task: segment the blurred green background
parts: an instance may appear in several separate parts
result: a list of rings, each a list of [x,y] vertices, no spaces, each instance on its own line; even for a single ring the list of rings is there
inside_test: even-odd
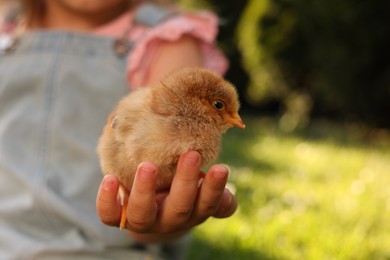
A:
[[[231,66],[226,77],[238,87],[242,103],[242,110],[247,126],[246,130],[232,129],[225,135],[220,162],[227,164],[231,170],[229,188],[236,193],[240,206],[235,215],[225,220],[210,219],[195,230],[188,259],[390,259],[390,53],[387,49],[390,45],[390,1],[336,0],[244,0],[238,1],[196,0],[178,0],[188,8],[208,8],[217,13],[221,19],[218,43],[231,62]]]
[[[312,1],[296,0],[228,0],[224,1],[212,0],[179,0],[186,7],[206,7],[217,13],[221,20],[220,32],[218,41],[222,49],[232,62],[226,77],[239,88],[245,111],[259,114],[269,113],[284,116],[284,120],[296,125],[306,124],[308,118],[321,116],[339,120],[363,121],[375,127],[390,127],[389,115],[390,111],[390,43],[390,1],[376,0],[372,1],[358,0],[316,0]]]
[[[239,210],[229,219],[209,219],[195,230],[190,252],[189,259],[341,259],[390,259],[390,136],[389,131],[367,128],[359,124],[337,124],[324,120],[316,120],[304,129],[287,132],[281,129],[277,118],[257,117],[244,117],[247,126],[246,130],[230,129],[224,137],[223,148],[220,162],[227,163],[230,168],[230,180],[229,187],[235,194],[239,202]]]

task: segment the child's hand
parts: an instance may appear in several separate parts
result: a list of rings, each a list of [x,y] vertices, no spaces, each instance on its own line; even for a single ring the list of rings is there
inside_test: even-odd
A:
[[[192,151],[181,156],[170,191],[166,194],[159,194],[155,192],[158,167],[149,162],[141,163],[138,168],[128,202],[126,227],[134,238],[140,242],[154,242],[165,241],[183,234],[193,227],[203,222],[211,216],[222,218],[231,216],[237,208],[237,202],[233,195],[225,187],[229,171],[223,165],[213,165],[205,176],[202,184],[198,187],[200,175],[200,153]],[[121,205],[117,198],[119,183],[117,177],[108,174],[103,180],[97,196],[97,211],[103,223],[112,226],[119,226],[121,212]]]

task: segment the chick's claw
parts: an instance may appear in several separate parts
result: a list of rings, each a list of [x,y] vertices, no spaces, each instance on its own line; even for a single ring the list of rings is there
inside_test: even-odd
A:
[[[125,229],[127,220],[127,210],[129,193],[126,188],[123,187],[123,185],[120,185],[119,190],[119,195],[121,203],[122,208],[121,211],[121,215],[119,228],[121,229]]]

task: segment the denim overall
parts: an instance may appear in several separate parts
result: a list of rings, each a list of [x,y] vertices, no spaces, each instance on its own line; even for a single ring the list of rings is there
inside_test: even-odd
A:
[[[17,40],[9,50],[0,54],[0,259],[157,259],[161,250],[157,248],[138,250],[125,231],[103,225],[96,214],[95,203],[97,191],[102,178],[97,155],[95,149],[107,117],[119,99],[128,93],[129,89],[125,73],[126,55],[117,55],[113,47],[115,40],[111,38],[94,36],[78,33],[46,31],[28,33]],[[141,20],[155,17],[148,6],[147,11],[140,11],[136,17]]]

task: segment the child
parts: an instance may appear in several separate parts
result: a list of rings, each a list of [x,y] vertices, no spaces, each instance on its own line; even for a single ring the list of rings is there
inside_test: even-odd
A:
[[[137,1],[119,0],[25,0],[20,7],[15,0],[9,0],[1,8],[7,10],[0,24],[0,259],[133,259],[165,256],[171,259],[182,256],[179,248],[188,231],[212,216],[224,218],[232,215],[237,206],[234,196],[225,188],[228,171],[222,165],[213,165],[198,189],[200,156],[197,152],[191,151],[181,156],[176,176],[169,194],[155,194],[153,188],[158,170],[152,162],[143,162],[138,169],[127,209],[128,215],[127,232],[107,226],[117,226],[119,222],[120,206],[117,200],[118,180],[112,175],[105,176],[99,188],[101,174],[95,148],[108,114],[122,96],[135,88],[152,85],[168,73],[183,66],[204,66],[223,74],[228,63],[214,45],[217,25],[215,17],[209,13],[185,14],[172,7],[162,8]]]

